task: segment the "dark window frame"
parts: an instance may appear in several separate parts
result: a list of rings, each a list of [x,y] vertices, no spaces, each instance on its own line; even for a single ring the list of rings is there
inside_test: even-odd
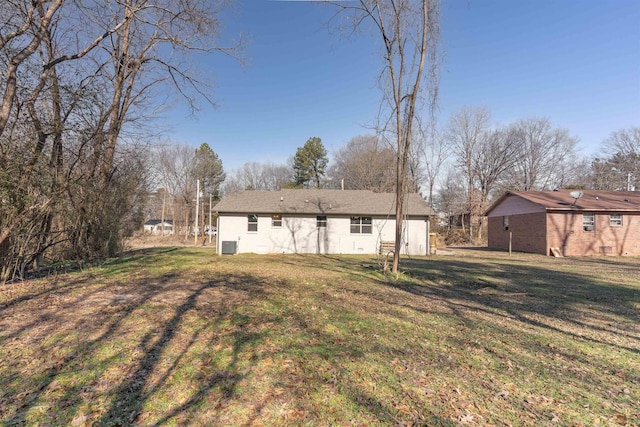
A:
[[[350,234],[372,234],[372,217],[368,216],[351,216],[350,219]]]
[[[610,226],[615,227],[623,227],[623,215],[621,214],[610,214],[609,223]],[[615,219],[613,218],[616,217]]]
[[[258,216],[254,214],[249,214],[247,217],[248,222],[247,231],[252,233],[258,231]]]
[[[595,213],[583,213],[582,216],[582,220],[583,230],[587,232],[591,232],[595,231],[596,217]]]
[[[317,228],[326,228],[327,226],[327,216],[325,215],[318,215],[316,218],[316,224]]]
[[[273,214],[271,217],[271,224],[272,228],[282,228],[282,223],[283,225],[282,219],[282,215],[280,214]]]

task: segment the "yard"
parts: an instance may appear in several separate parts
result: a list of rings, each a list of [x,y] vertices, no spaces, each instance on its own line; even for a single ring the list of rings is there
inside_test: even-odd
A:
[[[0,425],[196,425],[245,426],[314,425],[543,426],[599,426],[640,425],[640,258],[560,258],[459,249],[454,256],[404,259],[400,279],[382,276],[375,256],[213,256],[210,249],[159,248],[140,250],[94,267],[0,287]]]

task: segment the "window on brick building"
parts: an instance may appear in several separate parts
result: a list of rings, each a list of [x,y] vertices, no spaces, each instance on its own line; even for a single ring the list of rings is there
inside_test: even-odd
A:
[[[622,214],[611,214],[610,217],[610,226],[618,227],[622,227],[623,225],[623,221]]]
[[[503,226],[504,230],[509,230],[509,216],[503,216]]]
[[[593,213],[585,213],[584,212],[582,221],[583,225],[583,230],[586,231],[594,231],[595,229],[595,214]]]

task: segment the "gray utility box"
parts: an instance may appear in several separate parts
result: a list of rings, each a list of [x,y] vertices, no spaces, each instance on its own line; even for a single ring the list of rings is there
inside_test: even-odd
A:
[[[237,242],[235,241],[222,241],[221,244],[221,253],[224,254],[235,254],[237,249]]]

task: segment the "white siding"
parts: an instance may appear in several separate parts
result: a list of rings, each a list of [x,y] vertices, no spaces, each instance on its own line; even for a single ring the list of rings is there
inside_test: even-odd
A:
[[[488,217],[493,217],[514,215],[531,213],[544,212],[545,208],[541,205],[536,204],[517,196],[510,195],[497,206],[489,213]]]
[[[236,241],[238,253],[296,253],[373,254],[377,253],[380,241],[393,241],[395,234],[395,220],[391,219],[372,217],[372,234],[350,234],[350,217],[327,217],[327,227],[317,227],[316,216],[282,216],[282,227],[272,227],[270,215],[258,215],[258,232],[249,232],[247,215],[235,215],[221,214],[219,218],[218,235],[218,252],[223,241]],[[426,218],[406,220],[405,225],[405,240],[409,242],[401,253],[411,255],[427,255],[427,223]]]

